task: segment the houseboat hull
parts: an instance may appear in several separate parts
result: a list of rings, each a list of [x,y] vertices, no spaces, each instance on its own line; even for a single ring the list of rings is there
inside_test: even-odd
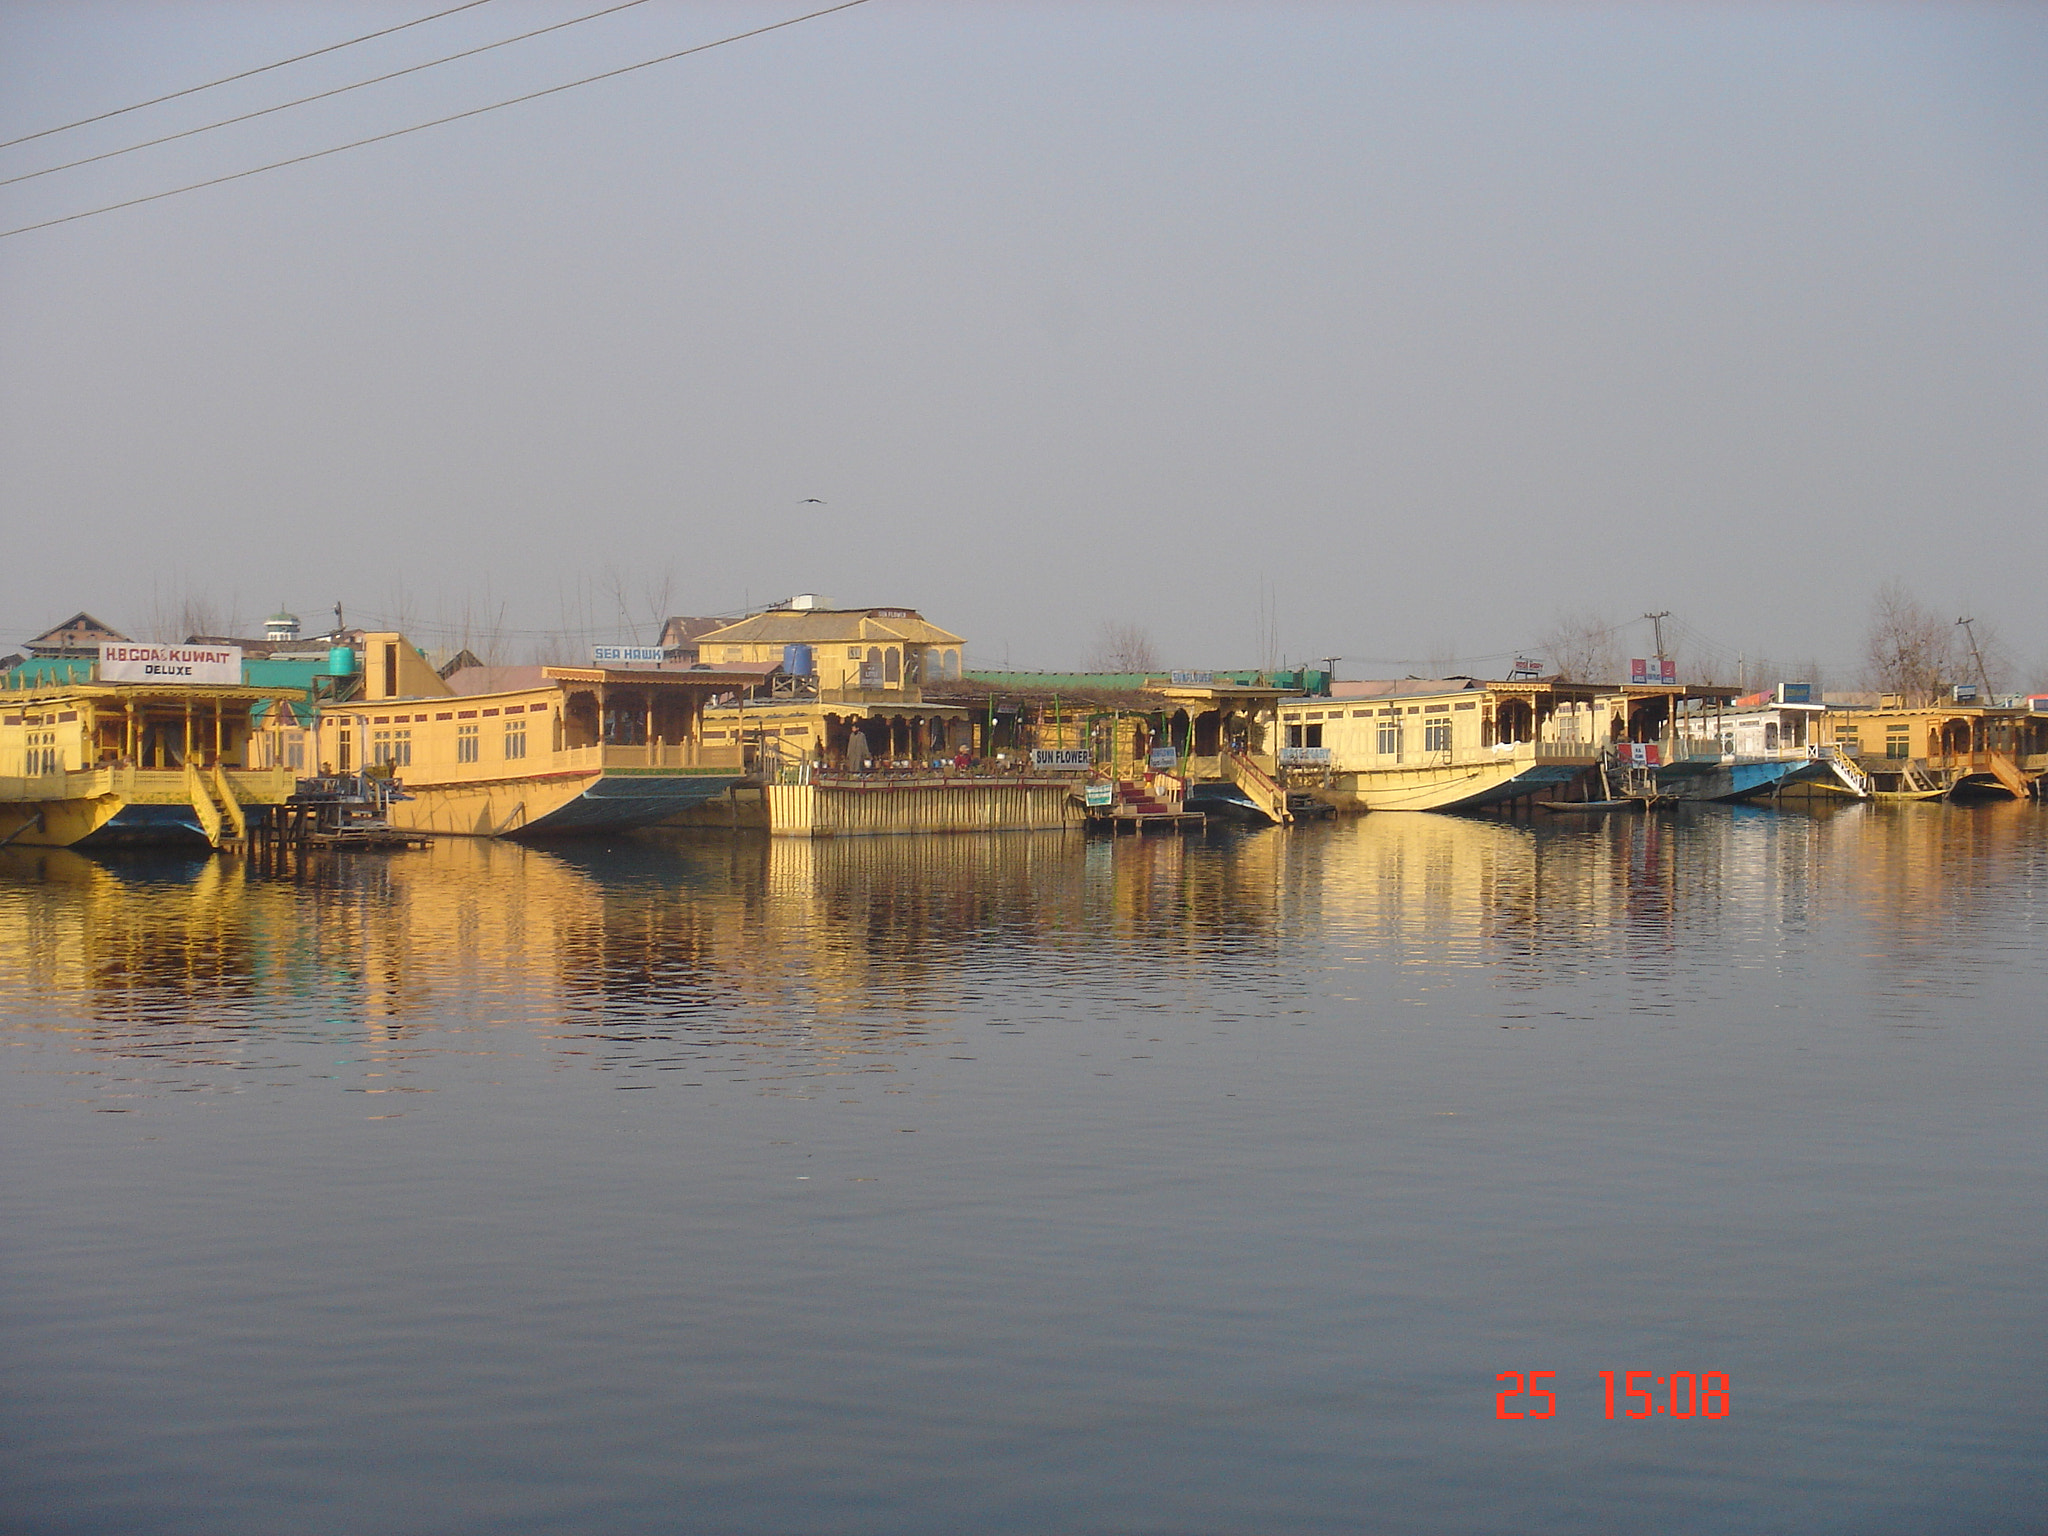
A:
[[[1520,755],[1495,762],[1472,762],[1335,773],[1327,796],[1336,802],[1371,811],[1461,811],[1478,809],[1529,796],[1552,794],[1575,781],[1598,763],[1591,754],[1532,761]]]
[[[1832,772],[1825,761],[1803,756],[1788,759],[1734,758],[1681,760],[1656,769],[1657,793],[1676,800],[1734,802],[1772,794],[1799,782],[1820,778]]]
[[[212,829],[192,798],[193,782],[183,770],[105,768],[70,771],[37,779],[0,781],[0,845],[102,850],[129,847],[185,847],[210,851],[225,836],[218,800],[213,803]],[[290,795],[293,777],[284,770],[227,770],[225,780],[240,812],[252,818]]]
[[[598,835],[655,825],[717,796],[743,779],[738,768],[607,768],[445,784],[405,783],[406,799],[392,801],[386,816],[394,829],[428,834],[511,838],[518,839]]]

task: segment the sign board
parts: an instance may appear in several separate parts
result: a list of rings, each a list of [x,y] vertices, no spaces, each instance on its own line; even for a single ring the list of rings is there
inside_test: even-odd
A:
[[[1085,771],[1092,766],[1092,756],[1088,748],[1072,749],[1034,749],[1031,754],[1032,766],[1036,769],[1069,770]]]
[[[241,648],[234,646],[181,646],[126,642],[102,644],[99,648],[99,681],[116,682],[240,685],[243,681]]]
[[[1325,747],[1282,747],[1279,752],[1279,760],[1282,765],[1328,765],[1332,760],[1332,749]]]
[[[1084,787],[1085,804],[1090,808],[1099,808],[1110,807],[1115,804],[1116,788],[1113,784],[1103,783],[1091,783]]]
[[[614,646],[595,645],[591,648],[593,663],[600,664],[660,663],[670,658],[668,651],[660,647]]]
[[[1809,704],[1814,703],[1812,683],[1779,683],[1777,690],[1777,702],[1783,704]]]
[[[881,690],[884,686],[882,666],[878,663],[863,663],[859,673],[859,687],[863,690]]]
[[[1182,687],[1205,687],[1214,685],[1214,673],[1209,671],[1175,671],[1170,673],[1170,685]]]
[[[1148,767],[1154,770],[1174,771],[1178,766],[1179,754],[1172,746],[1152,748],[1148,755]]]
[[[1660,764],[1659,748],[1655,744],[1639,743],[1626,743],[1623,749],[1625,761],[1634,766],[1643,767],[1654,767]]]
[[[1631,673],[1630,682],[1634,685],[1676,685],[1675,664],[1669,658],[1633,658],[1630,663]]]
[[[1516,657],[1510,675],[1510,680],[1532,679],[1541,676],[1542,663],[1539,659]]]
[[[1952,702],[1959,703],[1973,703],[1977,701],[1978,695],[1978,687],[1974,684],[1954,684],[1952,688]]]
[[[2041,713],[2048,713],[2048,695],[2035,695],[2029,697],[2027,702],[2030,712]]]

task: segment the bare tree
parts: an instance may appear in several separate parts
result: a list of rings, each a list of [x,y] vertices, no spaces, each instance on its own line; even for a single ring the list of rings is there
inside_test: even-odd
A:
[[[1424,665],[1425,675],[1432,678],[1445,678],[1457,675],[1457,668],[1461,665],[1456,640],[1440,635],[1434,639]]]
[[[1955,670],[1956,626],[1923,606],[1900,582],[1891,581],[1878,588],[1865,641],[1866,684],[1880,692],[1899,695],[1909,704],[1933,703]]]
[[[1597,614],[1582,610],[1574,613],[1560,614],[1541,642],[1547,654],[1548,670],[1566,680],[1578,682],[1606,682],[1618,679],[1620,667],[1614,639],[1615,627]]]
[[[1154,673],[1160,668],[1157,651],[1147,631],[1135,624],[1105,622],[1100,629],[1086,664],[1090,671],[1121,673]]]

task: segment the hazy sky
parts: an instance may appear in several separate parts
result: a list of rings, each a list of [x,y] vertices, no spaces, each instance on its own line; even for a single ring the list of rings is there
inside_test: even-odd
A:
[[[199,599],[243,627],[284,603],[315,623],[341,598],[352,622],[403,620],[425,644],[497,630],[502,659],[522,661],[542,629],[643,640],[648,612],[729,612],[797,591],[912,607],[969,637],[971,663],[1077,665],[1106,620],[1148,629],[1169,666],[1224,666],[1337,654],[1348,678],[1535,652],[1561,613],[1672,611],[1691,671],[1757,654],[1821,660],[1848,682],[1877,584],[1901,578],[1932,607],[1994,622],[2039,685],[2048,673],[2048,6],[1057,4],[871,4],[508,110],[190,194],[0,240],[0,650],[82,606],[140,636]],[[686,47],[811,7],[656,0],[557,35],[210,134],[0,189],[0,228],[27,224],[355,139]],[[0,138],[13,138],[428,13],[452,3],[48,3],[0,4]],[[497,0],[379,41],[0,152],[0,177],[131,144],[600,8],[606,0]]]

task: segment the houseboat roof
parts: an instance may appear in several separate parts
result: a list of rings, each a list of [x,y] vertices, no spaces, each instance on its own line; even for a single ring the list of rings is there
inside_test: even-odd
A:
[[[38,706],[63,700],[104,701],[153,700],[172,702],[259,702],[303,700],[305,693],[301,688],[231,684],[160,682],[79,682],[47,687],[35,687],[6,693],[3,700],[8,707]]]
[[[925,683],[924,699],[984,703],[991,695],[1006,701],[1059,702],[1063,705],[1149,711],[1158,709],[1162,700],[1273,700],[1293,695],[1293,688],[1240,683],[1221,677],[1210,683],[1175,683],[1161,674],[1115,673],[974,672],[965,674],[958,682]]]
[[[713,667],[621,667],[545,665],[467,667],[451,673],[445,680],[453,696],[464,697],[521,691],[553,686],[562,682],[589,682],[633,686],[691,686],[718,689],[755,686],[778,668],[776,663],[736,663]]]
[[[769,610],[697,635],[698,644],[820,644],[886,641],[925,646],[965,644],[963,637],[935,626],[908,608]]]

